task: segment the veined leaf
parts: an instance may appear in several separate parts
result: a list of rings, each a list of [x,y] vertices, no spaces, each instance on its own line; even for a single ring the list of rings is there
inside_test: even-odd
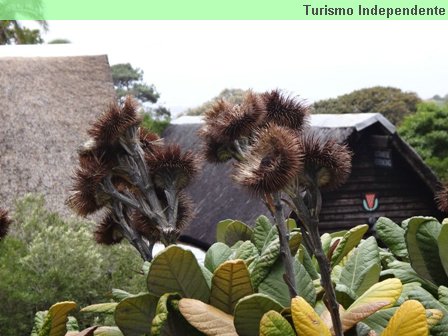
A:
[[[80,312],[86,313],[99,313],[110,314],[114,313],[115,309],[118,304],[119,303],[114,302],[111,302],[107,303],[103,303],[90,305],[85,307],[80,310]]]
[[[441,225],[435,218],[427,217],[413,217],[407,221],[406,240],[411,264],[414,270],[420,275],[438,285],[447,284],[448,282],[448,278],[443,270],[443,266],[439,256],[438,244],[437,240],[441,230]]]
[[[308,336],[331,336],[330,330],[324,323],[311,306],[304,299],[300,297],[292,298],[291,305],[291,310],[292,318],[294,325],[295,329],[299,335]]]
[[[333,266],[338,264],[354,247],[358,245],[364,235],[367,231],[369,227],[366,223],[362,225],[359,225],[353,228],[346,232],[340,241],[333,253],[331,259],[331,265]]]
[[[437,309],[426,309],[426,317],[429,329],[431,330],[431,328],[438,324],[440,322],[444,315],[442,311]]]
[[[224,262],[231,256],[233,252],[230,247],[223,243],[217,242],[210,247],[207,251],[205,256],[204,265],[210,272],[214,272],[217,267]]]
[[[253,231],[253,235],[252,240],[254,244],[257,248],[260,254],[267,243],[275,239],[276,235],[276,229],[265,215],[257,217]]]
[[[296,229],[292,231],[291,230],[288,243],[291,253],[293,256],[296,255],[297,252],[300,247],[302,239],[302,236],[300,232]]]
[[[448,224],[443,224],[441,228],[440,233],[437,240],[439,253],[440,260],[442,265],[446,275],[447,273],[448,275]]]
[[[338,284],[346,285],[350,290],[350,292],[346,294],[352,293],[356,295],[354,297],[350,295],[352,299],[355,299],[364,293],[369,288],[378,282],[381,269],[380,261],[379,257],[378,246],[374,237],[370,237],[358,246],[349,257],[345,265],[342,269]]]
[[[260,322],[260,336],[294,336],[296,335],[293,329],[287,320],[279,313],[275,311],[270,311],[265,313],[262,318]]]
[[[405,230],[400,226],[388,218],[384,217],[380,217],[375,224],[376,232],[378,236],[386,245],[394,255],[404,260],[408,260],[408,252],[405,239]]]
[[[319,274],[313,264],[312,258],[310,256],[306,248],[302,245],[299,249],[296,255],[296,257],[303,265],[312,279],[314,280],[319,279]]]
[[[183,297],[199,299],[204,302],[208,302],[210,293],[210,289],[199,265],[192,252],[175,245],[171,245],[157,255],[153,260],[147,278],[148,291],[156,296],[161,296],[166,293],[178,293]]]
[[[266,295],[258,293],[242,298],[236,305],[234,313],[234,325],[239,336],[258,336],[261,318],[267,312],[271,310],[279,312],[283,309],[282,305]]]
[[[120,331],[118,327],[112,327],[100,326],[102,327],[98,327],[94,332],[94,336],[123,336],[123,333]]]
[[[259,256],[258,251],[254,244],[249,240],[246,240],[235,250],[233,252],[230,256],[229,259],[236,260],[236,259],[240,259],[244,260],[247,264],[249,264],[254,261],[255,258]]]
[[[225,243],[225,233],[228,225],[234,221],[235,220],[229,219],[225,219],[227,220],[223,220],[217,223],[216,230],[216,241],[218,242]]]
[[[66,325],[68,321],[68,313],[76,308],[76,303],[72,301],[67,301],[63,302],[59,302],[51,306],[48,312],[37,312],[35,320],[35,327],[33,328],[32,335],[45,336],[64,336],[67,331]]]
[[[415,300],[409,300],[402,304],[393,315],[386,328],[380,336],[427,336],[429,333],[425,309],[422,304]]]
[[[448,288],[444,286],[440,286],[438,289],[438,295],[439,301],[447,310],[448,308]]]
[[[150,294],[142,294],[127,298],[120,302],[115,309],[115,322],[124,335],[129,336],[140,336],[149,333],[151,326],[151,322],[155,315],[156,305],[157,307],[158,298]]]
[[[402,291],[402,284],[400,280],[395,278],[391,278],[380,282],[374,285],[370,288],[353,303],[347,310],[348,311],[353,310],[361,306],[368,305],[373,303],[383,302],[387,304],[383,307],[386,308],[393,306],[399,297]]]
[[[231,261],[227,261],[217,268],[213,275],[210,299],[210,304],[223,311],[229,314],[233,314],[234,308],[240,298],[253,294],[253,289],[249,272],[243,260],[233,260]]]
[[[367,325],[379,335],[381,334],[386,327],[389,321],[398,308],[399,307],[391,307],[393,308],[382,309],[378,311],[366,318],[362,320],[362,324],[363,323]]]
[[[224,240],[223,242],[230,246],[234,244],[239,241],[244,241],[252,239],[253,232],[251,228],[247,225],[241,221],[233,220],[232,222],[228,223],[225,229],[224,236]]]
[[[278,236],[275,240],[270,243],[262,253],[259,258],[255,259],[249,266],[249,270],[251,274],[252,282],[254,289],[257,289],[259,285],[269,273],[272,265],[276,262],[280,252],[280,244]]]
[[[131,294],[123,290],[114,288],[112,290],[112,296],[114,300],[120,301],[124,299],[130,297],[135,295],[133,294]]]
[[[211,336],[238,336],[235,329],[233,321],[233,317],[210,305],[204,303],[198,300],[184,298],[179,301],[179,309],[181,313],[190,324],[206,335]]]

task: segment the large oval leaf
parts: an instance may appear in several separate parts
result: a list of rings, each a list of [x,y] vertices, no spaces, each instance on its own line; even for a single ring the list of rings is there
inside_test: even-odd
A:
[[[155,315],[158,298],[148,293],[127,298],[120,302],[115,309],[115,322],[125,336],[141,336],[150,332],[151,322]]]
[[[448,223],[442,225],[437,241],[438,245],[439,255],[445,274],[448,274]]]
[[[252,239],[254,244],[257,248],[260,254],[263,251],[264,247],[268,245],[277,235],[276,227],[272,225],[272,224],[267,217],[262,215],[257,218],[253,232],[253,237]]]
[[[210,293],[209,287],[201,269],[196,259],[191,251],[183,249],[177,245],[173,245],[168,247],[157,255],[152,262],[148,273],[147,282],[149,292],[159,297],[166,293],[179,293],[182,297],[199,299],[204,302],[208,302]]]
[[[292,298],[291,305],[291,310],[292,318],[294,325],[295,329],[299,335],[316,336],[332,336],[329,329],[310,305],[304,299],[300,297]]]
[[[68,321],[68,313],[76,308],[76,303],[72,301],[66,301],[62,302],[59,302],[51,306],[48,312],[37,312],[35,320],[35,325],[33,328],[32,335],[45,336],[64,336],[67,331],[66,325]]]
[[[235,308],[234,317],[235,318],[234,323],[236,329],[239,336],[258,336],[261,318],[267,312],[271,310],[279,312],[283,309],[283,306],[268,296],[258,293],[260,294],[255,294],[242,298],[237,304]]]
[[[410,300],[403,303],[393,315],[386,328],[381,335],[384,336],[427,336],[429,333],[425,310],[422,304],[415,300]]]
[[[227,245],[231,246],[237,242],[240,241],[252,240],[253,231],[249,226],[242,222],[235,220],[233,221],[227,225],[224,236],[224,241]]]
[[[123,333],[117,327],[113,327],[101,326],[102,327],[98,327],[94,332],[94,336],[123,336]]]
[[[271,269],[271,267],[276,261],[280,253],[280,243],[278,237],[270,243],[263,251],[259,258],[255,259],[255,261],[250,264],[249,269],[251,275],[253,287],[256,289],[259,285],[269,273]]]
[[[339,280],[339,284],[345,285],[349,290],[347,294],[353,293],[356,296],[351,299],[355,299],[364,293],[369,288],[378,282],[381,269],[378,246],[374,237],[369,237],[368,239],[359,245],[349,257],[347,263],[343,266]]]
[[[181,313],[190,324],[203,333],[210,336],[238,336],[235,329],[233,321],[233,317],[210,305],[204,303],[198,300],[184,298],[179,301],[179,309]]]
[[[294,336],[296,335],[293,329],[287,320],[279,313],[275,311],[270,311],[265,313],[262,318],[260,322],[260,336]]]
[[[253,289],[249,272],[243,260],[232,260],[224,263],[220,266],[218,268],[213,275],[210,299],[210,304],[223,311],[229,314],[233,314],[235,306],[240,299],[246,296],[253,294]]]
[[[369,289],[352,304],[347,310],[348,311],[358,309],[363,306],[371,304],[376,304],[380,302],[385,303],[383,307],[387,308],[393,306],[400,296],[403,286],[400,280],[395,278],[391,278],[380,282],[374,285]]]
[[[283,276],[285,272],[282,260],[279,259],[274,265],[268,275],[259,286],[259,292],[266,294],[278,301],[281,304],[285,306],[289,306],[291,299],[288,287],[285,282]],[[313,281],[303,265],[294,258],[294,266],[295,286],[298,294],[306,300],[309,304],[314,305],[316,300],[316,293]]]
[[[431,217],[413,217],[407,221],[406,239],[411,265],[419,275],[433,282],[438,285],[444,285],[448,284],[448,278],[444,271],[442,263],[439,256],[438,244],[437,240],[442,226],[437,220]]]
[[[378,236],[386,245],[395,256],[400,258],[404,260],[408,260],[408,252],[405,239],[405,230],[400,226],[388,218],[384,217],[380,217],[377,221],[375,225],[376,232]]]
[[[109,302],[107,303],[103,303],[90,305],[85,307],[80,310],[80,312],[85,313],[99,313],[110,314],[114,313],[115,309],[118,304],[119,303],[113,302]]]
[[[217,242],[211,246],[207,251],[205,256],[204,265],[210,272],[214,272],[218,266],[227,260],[231,256],[233,252],[231,248],[225,244],[220,242]]]
[[[344,235],[335,249],[332,255],[331,260],[331,265],[333,266],[338,264],[354,247],[358,245],[364,235],[367,231],[369,227],[366,223],[362,225],[359,225],[351,229],[347,232]]]

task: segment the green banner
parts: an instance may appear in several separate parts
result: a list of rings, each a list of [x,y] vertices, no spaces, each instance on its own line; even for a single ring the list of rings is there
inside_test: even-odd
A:
[[[448,0],[421,0],[417,1],[389,0],[338,0],[270,0],[138,0],[127,0],[123,2],[110,0],[0,0],[0,19],[86,20],[93,19],[115,20],[119,19],[126,20],[132,19],[139,20],[444,20],[448,19]]]

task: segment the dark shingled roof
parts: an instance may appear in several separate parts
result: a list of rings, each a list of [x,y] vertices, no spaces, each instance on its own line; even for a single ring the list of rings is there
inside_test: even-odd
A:
[[[0,135],[0,202],[2,206],[10,207],[15,199],[29,192],[36,192],[44,194],[50,209],[67,214],[72,213],[64,204],[71,185],[71,173],[75,166],[77,154],[75,149],[87,139],[86,129],[95,116],[102,112],[115,97],[111,73],[107,56],[97,56],[55,57],[16,57],[0,58],[0,116],[2,124]]]
[[[196,180],[187,190],[192,197],[197,207],[197,214],[191,225],[184,230],[182,238],[186,241],[205,247],[215,241],[216,233],[215,227],[218,222],[229,218],[241,220],[251,225],[259,215],[264,214],[270,217],[269,213],[263,203],[258,199],[252,198],[245,189],[241,188],[231,180],[232,162],[228,162],[220,165],[205,163],[202,171]],[[341,143],[350,143],[355,140],[357,133],[374,125],[381,127],[385,133],[391,135],[393,145],[434,193],[439,182],[432,171],[411,147],[398,136],[394,126],[380,114],[374,113],[362,113],[364,114],[324,115],[312,115],[311,126],[325,136],[335,137]],[[179,143],[183,148],[199,152],[202,145],[196,131],[201,127],[202,121],[201,117],[190,117],[186,116],[175,120],[165,131],[163,136],[168,144],[172,142]]]

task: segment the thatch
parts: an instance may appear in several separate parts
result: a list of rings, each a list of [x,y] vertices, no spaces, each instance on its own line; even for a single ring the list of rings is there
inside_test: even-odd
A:
[[[86,130],[89,124],[115,97],[110,67],[106,56],[82,56],[78,57],[26,57],[0,58],[0,116],[2,124],[0,135],[0,202],[2,206],[10,207],[15,199],[29,192],[35,192],[44,194],[50,209],[67,214],[71,213],[64,203],[68,195],[71,184],[71,174],[75,166],[78,146],[87,139]]]

